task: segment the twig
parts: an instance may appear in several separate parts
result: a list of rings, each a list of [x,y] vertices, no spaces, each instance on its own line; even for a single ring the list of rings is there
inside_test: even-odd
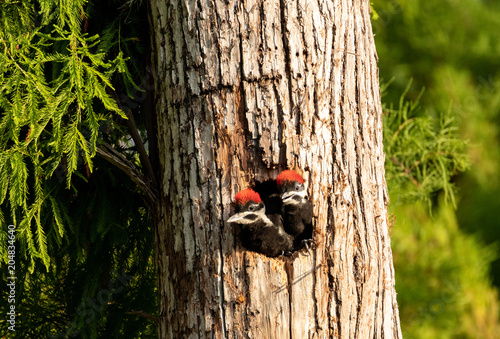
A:
[[[150,184],[146,182],[144,176],[139,172],[134,164],[127,159],[120,153],[111,146],[106,143],[102,143],[101,146],[97,147],[97,153],[106,160],[117,167],[128,175],[134,183],[138,185],[141,190],[145,193],[149,200],[153,203],[156,201],[156,191]]]
[[[128,124],[131,135],[137,147],[141,161],[145,168],[149,178],[156,188],[156,180],[152,165],[148,155],[141,137],[140,136],[132,113],[128,110],[125,112],[128,118],[126,122]]]
[[[129,314],[141,316],[155,323],[156,324],[158,324],[158,317],[156,317],[147,313],[143,311],[138,311],[132,310],[128,312],[125,313]]]
[[[421,185],[418,182],[411,174],[409,170],[400,162],[394,157],[391,157],[391,161],[398,165],[402,168],[404,172],[415,185],[420,189],[422,189]]]

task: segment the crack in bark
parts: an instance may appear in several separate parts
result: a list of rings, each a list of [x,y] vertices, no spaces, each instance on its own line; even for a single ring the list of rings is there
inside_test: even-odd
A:
[[[224,264],[223,241],[223,233],[219,231],[219,249],[218,253],[220,262],[218,283],[219,291],[219,306],[221,314],[222,337],[226,339],[226,318],[224,286]],[[219,139],[215,136],[215,146],[213,150],[216,175],[218,183],[217,184],[221,206],[221,219],[217,220],[220,226],[218,230],[223,230],[223,222],[222,218],[224,214],[224,207],[222,203],[223,199],[222,192],[222,170],[219,166],[218,159],[218,151],[220,148]],[[219,85],[221,85],[223,76],[222,67],[221,51],[219,43],[220,37],[220,30],[215,29],[213,34],[218,35],[219,39],[214,39],[218,57],[218,64],[220,75],[220,80]],[[218,120],[216,112],[216,107],[212,104],[212,117],[214,124],[214,129],[217,129],[217,122]],[[218,19],[217,2],[214,3],[216,20]],[[198,28],[198,20],[196,20],[196,25]],[[208,215],[212,216],[212,210]],[[201,5],[198,0],[198,5],[201,6]],[[200,32],[199,27],[197,32]],[[200,36],[198,41],[201,41]],[[213,225],[213,222],[209,223]]]
[[[280,171],[285,168],[282,164],[286,162],[286,153],[287,147],[283,137],[284,129],[283,131],[284,117],[283,104],[280,98],[278,89],[275,81],[273,81],[273,89],[275,94],[276,100],[277,113],[278,121],[278,141],[279,145],[278,164],[278,168]]]
[[[359,219],[357,223],[358,227],[355,228],[354,242],[357,246],[353,259],[353,273],[356,283],[356,288],[357,296],[355,333],[359,333],[360,325],[362,298],[363,284],[362,261],[364,260],[359,257],[364,255],[361,250],[362,248],[360,231],[359,227],[363,227],[365,224],[364,214],[366,210],[364,202],[363,186],[362,181],[363,177],[362,168],[362,156],[361,152],[363,143],[362,136],[362,128],[363,124],[359,105],[360,95],[358,76],[358,71],[359,65],[357,56],[356,23],[355,16],[353,20],[352,36],[354,48],[354,72],[353,76],[354,80],[354,88],[355,102],[352,104],[355,105],[353,112],[353,123],[354,135],[353,139],[355,160],[356,181],[355,182],[357,195],[352,199],[355,199],[358,210],[356,214]],[[357,126],[354,124],[357,119]]]
[[[318,269],[322,266],[321,262],[318,266],[317,257],[317,253],[315,249],[313,252],[314,259],[313,260],[315,269],[312,274],[313,274],[312,279],[312,299],[314,300],[313,311],[313,317],[315,322],[315,326],[316,332],[319,330],[320,326],[319,327],[318,310],[318,303],[317,301],[318,299],[316,294],[317,290],[317,284],[316,269]]]
[[[331,308],[331,303],[336,299],[335,278],[332,271],[335,263],[334,252],[325,252],[326,255],[325,259],[328,263],[327,268],[327,275],[329,291],[328,296],[328,304],[330,310]],[[328,220],[332,221],[326,225],[326,231],[334,236],[335,232],[334,217],[333,209],[334,211],[334,201],[331,194],[328,198],[327,202]],[[334,248],[334,237],[327,244],[328,237],[325,242],[325,248]],[[334,332],[331,321],[328,321],[327,324],[329,328],[330,332],[330,336],[333,336]],[[336,306],[336,317],[338,322],[340,319],[340,311],[338,306]],[[332,168],[335,163],[334,160],[332,163]],[[328,232],[328,228],[331,228],[330,232]],[[332,173],[336,173],[332,169]]]
[[[346,90],[348,55],[344,50],[336,50],[337,53],[342,53],[342,59],[339,67],[341,68],[342,76],[340,82],[341,89],[340,90],[340,105],[339,109],[340,115],[340,129],[341,141],[340,139],[341,154],[344,155],[341,160],[342,164],[341,172],[345,168],[349,169],[348,157],[347,142],[349,140],[348,129],[346,125],[346,120],[349,116],[350,112],[346,112],[346,108],[349,109],[350,102]],[[341,291],[337,288],[335,292],[337,312],[337,319],[338,325],[337,329],[339,337],[342,337],[342,332],[346,330],[351,330],[351,327],[349,323],[343,323],[343,321],[347,321],[350,319],[342,319],[342,301],[340,295]],[[347,216],[346,222],[349,226],[349,217],[353,217],[352,210],[352,195],[347,201],[342,193],[342,202],[346,204]],[[347,45],[348,41],[348,26],[347,28],[344,21],[343,24],[343,37],[344,45]],[[350,181],[350,177],[347,173],[346,185],[351,185]],[[344,248],[349,248],[349,243],[345,243]],[[349,241],[348,237],[346,237],[345,242]]]
[[[220,267],[218,272],[219,276],[218,284],[219,286],[219,292],[220,298],[219,305],[221,313],[222,329],[222,337],[226,339],[226,313],[224,304],[225,300],[224,287],[224,264],[223,239],[223,233],[219,231],[219,249],[218,253],[220,262]],[[215,161],[215,165],[219,196],[221,203],[221,219],[217,220],[220,226],[219,229],[223,229],[224,222],[222,218],[224,214],[224,207],[222,203],[223,199],[222,192],[223,192],[222,185],[222,170],[219,166],[218,160],[218,151],[220,148],[219,139],[215,137],[215,143],[216,147],[213,149]],[[212,107],[213,116],[214,122],[217,121],[216,112],[215,107]],[[209,224],[215,224],[212,220]],[[210,212],[210,217],[213,214]]]
[[[307,96],[308,91],[307,86],[306,74],[298,74],[299,79],[303,79],[305,89],[305,98],[298,99],[300,105],[297,111],[296,124],[296,131],[297,135],[301,135],[301,128],[303,121],[302,103],[308,99]],[[300,45],[302,48],[302,50],[296,52],[296,57],[301,57],[304,61],[304,67],[303,72],[306,73],[308,72],[307,66],[308,64],[308,51],[307,40],[305,36],[306,33],[303,25],[300,25],[300,33],[301,41]],[[297,18],[299,23],[303,23],[304,13],[304,8],[300,5],[300,1],[297,0],[296,7],[297,5]],[[299,95],[302,92],[298,91]],[[307,7],[307,0],[306,5]]]
[[[330,337],[339,337],[339,333],[335,331],[334,321],[338,322],[341,319],[340,308],[337,301],[338,300],[337,291],[335,287],[335,278],[332,271],[335,263],[334,254],[330,252],[326,254],[329,262],[327,271],[328,287],[329,291],[327,305],[329,310],[332,310],[332,303],[334,303],[335,313],[336,319],[332,319],[332,315],[328,311],[329,317],[327,324]],[[332,112],[332,117],[330,127],[332,145],[331,147],[332,153],[331,172],[335,179],[335,176],[339,171],[335,169],[338,167],[338,158],[336,155],[336,141],[335,136],[337,135],[335,131],[335,109],[337,105],[336,99],[334,93],[335,88],[333,84],[330,93],[331,93],[329,105]],[[329,195],[327,202],[330,222],[326,226],[326,231],[331,228],[330,234],[335,235],[335,227],[333,211],[333,206],[336,205],[334,199],[337,200],[336,195]],[[332,57],[333,69],[330,75],[329,83],[335,84],[335,45],[337,33],[337,29],[335,24],[332,25]],[[338,181],[333,179],[333,192],[336,192],[336,185]],[[332,248],[334,248],[334,238],[331,240]],[[325,248],[329,245],[326,243]]]
[[[288,82],[288,90],[289,100],[290,114],[294,108],[292,83],[291,62],[291,49],[289,43],[289,33],[287,28],[286,19],[287,17],[285,11],[287,0],[280,0],[280,10],[279,8],[280,13],[281,31],[283,46],[283,52],[285,60],[285,74],[287,78]]]
[[[248,287],[249,285],[250,287],[249,279],[250,277],[247,271],[247,267],[246,264],[248,260],[246,250],[243,254],[242,258],[243,264],[242,266],[244,279],[244,286]],[[246,312],[244,312],[245,331],[248,332],[251,327],[251,325],[250,320],[248,316],[249,314],[248,310],[248,306],[249,302],[247,302],[246,305]],[[250,291],[248,291],[243,295],[245,295]]]
[[[293,299],[293,293],[292,295],[293,288],[294,270],[293,261],[289,260],[286,260],[284,264],[285,270],[287,277],[287,288],[289,296],[289,334],[291,339],[292,337],[293,319],[292,315]]]

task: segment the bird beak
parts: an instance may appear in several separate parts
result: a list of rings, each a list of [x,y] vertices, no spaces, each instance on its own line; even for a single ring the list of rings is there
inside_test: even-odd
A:
[[[243,218],[242,214],[244,213],[237,213],[230,217],[227,221],[228,223],[232,223],[237,222]]]
[[[285,192],[281,197],[284,204],[297,204],[301,202],[306,196],[306,191],[304,190],[299,192],[295,191]]]
[[[227,221],[229,223],[251,223],[255,221],[258,217],[258,215],[254,212],[241,212],[243,213],[238,213],[230,217]]]

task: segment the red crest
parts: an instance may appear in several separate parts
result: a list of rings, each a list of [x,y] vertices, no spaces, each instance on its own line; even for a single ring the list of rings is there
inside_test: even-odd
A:
[[[256,203],[260,203],[261,201],[260,195],[258,193],[251,189],[246,189],[238,192],[235,196],[236,204],[246,205],[248,201],[251,201]]]
[[[301,175],[300,175],[296,172],[292,170],[284,170],[278,175],[276,180],[278,186],[281,186],[281,184],[287,182],[287,181],[291,182],[296,181],[302,184],[304,181]]]

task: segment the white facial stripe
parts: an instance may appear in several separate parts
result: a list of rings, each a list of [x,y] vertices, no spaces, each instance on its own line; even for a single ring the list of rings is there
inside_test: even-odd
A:
[[[300,196],[301,198],[305,198],[307,194],[308,193],[304,190],[300,190],[302,191],[295,191],[287,192],[282,195],[282,200],[285,200],[294,196]]]
[[[292,199],[289,199],[282,202],[284,203],[282,204],[287,205],[298,205],[303,202],[303,199],[299,201],[299,200]]]
[[[253,212],[243,212],[235,214],[228,219],[227,222],[231,223],[236,222],[238,222],[243,219],[248,215],[251,214],[256,214]]]
[[[272,223],[263,212],[258,212],[246,211],[248,212],[244,212],[238,213],[230,217],[227,221],[229,223],[252,224],[258,219],[263,219],[267,225],[268,221],[272,224]],[[249,218],[247,217],[251,215],[256,216],[253,218]]]
[[[303,203],[304,203],[306,195],[307,195],[305,190],[297,192],[296,191],[288,192],[287,192],[282,195],[282,200],[285,205],[297,205]]]

